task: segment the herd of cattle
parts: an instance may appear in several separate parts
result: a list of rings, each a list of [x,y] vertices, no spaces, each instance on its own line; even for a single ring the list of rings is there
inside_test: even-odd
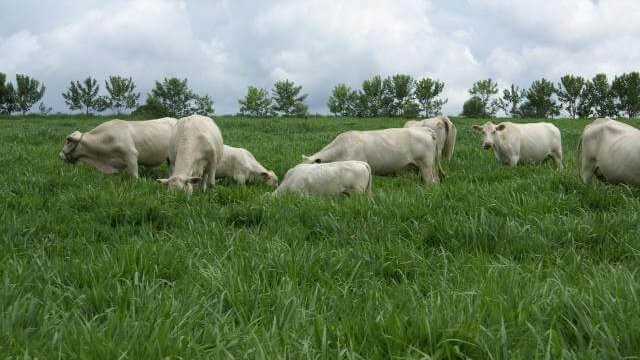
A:
[[[178,119],[170,118],[142,121],[110,120],[85,133],[75,131],[68,136],[59,157],[67,163],[86,162],[105,174],[126,170],[133,178],[138,178],[138,165],[154,167],[168,161],[170,177],[157,180],[171,189],[181,189],[191,193],[193,185],[214,186],[216,178],[231,178],[241,184],[262,181],[277,188],[272,195],[288,192],[327,195],[349,194],[371,192],[372,174],[387,175],[400,173],[411,167],[418,167],[423,183],[437,183],[443,178],[440,159],[451,160],[455,146],[456,128],[446,115],[418,121],[408,121],[403,127],[366,131],[350,131],[340,134],[330,143],[312,156],[303,156],[303,162],[287,171],[280,186],[275,173],[264,168],[248,150],[224,145],[222,134],[213,119],[205,116],[194,115]],[[640,185],[640,136],[640,131],[629,125],[607,118],[600,118],[586,126],[581,136],[579,162],[581,179],[586,183],[594,176],[607,182]],[[553,159],[558,168],[562,169],[561,133],[558,128],[549,123],[518,124],[509,122],[496,124],[488,122],[482,126],[473,126],[474,130],[484,134],[483,148],[493,150],[497,160],[509,165]]]

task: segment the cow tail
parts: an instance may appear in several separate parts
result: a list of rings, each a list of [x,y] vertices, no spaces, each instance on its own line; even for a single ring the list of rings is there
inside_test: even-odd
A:
[[[371,196],[372,194],[372,189],[371,191],[372,185],[372,171],[370,165],[367,163],[365,163],[368,169],[369,173],[369,180],[366,189],[367,195]]]
[[[436,150],[435,161],[436,173],[439,180],[442,181],[445,179],[446,175],[444,171],[441,166],[441,158],[439,149],[436,141],[434,141],[436,144]]]
[[[582,179],[582,144],[584,132],[582,133],[580,137],[578,143],[576,151],[576,155],[577,159],[576,161],[577,167],[577,172],[580,179]]]
[[[454,124],[450,121],[448,117],[444,116],[443,115],[442,119],[446,132],[446,136],[442,151],[442,157],[447,160],[450,160],[452,156],[454,150],[456,137],[457,133],[457,130]]]

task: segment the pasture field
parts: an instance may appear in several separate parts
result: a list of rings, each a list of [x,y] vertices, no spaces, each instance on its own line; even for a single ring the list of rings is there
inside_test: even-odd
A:
[[[558,172],[552,162],[509,168],[496,162],[492,153],[481,148],[481,136],[470,129],[482,120],[454,119],[459,131],[453,161],[442,165],[448,177],[441,185],[421,186],[416,172],[397,177],[373,177],[373,197],[322,198],[290,196],[274,199],[264,195],[271,189],[263,185],[242,187],[225,181],[206,193],[196,189],[191,197],[166,191],[155,179],[166,174],[167,167],[142,171],[140,182],[125,175],[106,176],[84,164],[66,165],[57,156],[67,134],[76,129],[84,131],[107,119],[98,117],[0,118],[0,358],[185,359],[205,358],[436,359],[593,359],[640,358],[640,189],[602,184],[582,185],[576,173],[576,144],[586,120],[554,120],[562,132],[565,170]],[[306,119],[249,119],[226,117],[216,119],[227,144],[245,147],[278,176],[345,130],[402,126],[403,119],[310,118]]]

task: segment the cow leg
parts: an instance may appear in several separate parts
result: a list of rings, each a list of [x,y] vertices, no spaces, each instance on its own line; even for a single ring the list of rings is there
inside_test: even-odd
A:
[[[125,156],[125,161],[127,169],[128,174],[134,178],[137,179],[139,178],[138,169],[138,154],[136,153],[127,153]]]
[[[213,163],[209,163],[206,170],[206,174],[207,180],[206,178],[206,183],[212,187],[214,187],[215,183],[215,177],[216,167]],[[203,186],[205,186],[204,183]]]
[[[589,183],[595,173],[596,169],[596,163],[595,159],[584,159],[583,157],[580,171],[580,175],[582,180],[585,184]]]
[[[556,165],[559,170],[563,170],[562,155],[562,154],[561,150],[554,150],[551,155],[551,156],[555,162]]]
[[[174,165],[168,157],[167,159],[167,163],[169,170],[169,175],[170,177],[173,173],[174,167]]]
[[[424,162],[422,161],[417,164],[419,168],[422,180],[425,184],[433,183],[437,183],[439,182],[439,178],[436,173],[436,170],[433,164],[434,163]]]
[[[508,165],[511,166],[516,166],[518,163],[519,159],[519,155],[515,154],[514,155],[510,155],[508,161]]]

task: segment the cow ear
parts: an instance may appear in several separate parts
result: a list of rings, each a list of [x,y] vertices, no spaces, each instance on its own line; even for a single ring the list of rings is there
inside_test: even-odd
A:
[[[504,124],[500,124],[496,126],[496,130],[498,131],[502,131],[506,126]]]
[[[167,184],[169,180],[170,179],[162,179],[158,178],[160,179],[156,179],[156,181],[162,184]]]
[[[270,175],[268,172],[261,172],[260,175],[262,178],[267,179],[271,176]]]
[[[201,182],[202,180],[202,178],[200,177],[190,177],[186,180],[190,183],[193,184],[197,184]]]
[[[472,129],[478,132],[483,132],[483,126],[474,125],[472,128],[474,128]]]

